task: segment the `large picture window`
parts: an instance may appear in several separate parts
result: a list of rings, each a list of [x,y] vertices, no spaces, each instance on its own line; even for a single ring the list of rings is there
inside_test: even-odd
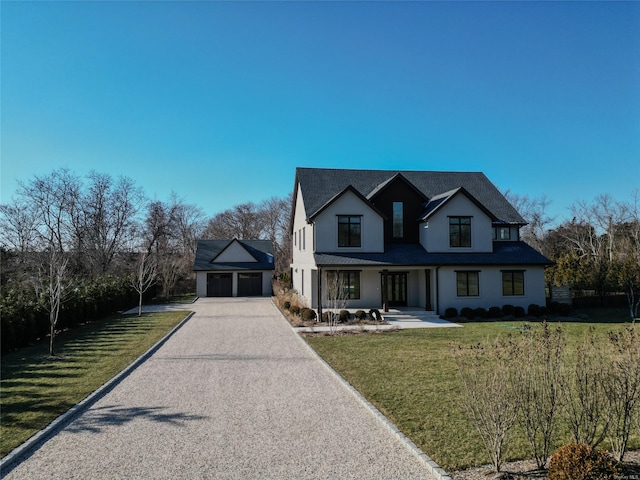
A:
[[[331,299],[342,299],[347,300],[360,299],[360,271],[327,271],[327,296]]]
[[[450,247],[471,247],[471,217],[449,217]]]
[[[475,271],[457,271],[456,274],[457,296],[461,297],[468,296],[479,296],[479,272]]]
[[[520,296],[524,295],[524,271],[502,271],[502,288],[504,296]]]
[[[338,216],[338,247],[361,247],[361,216],[348,216]]]

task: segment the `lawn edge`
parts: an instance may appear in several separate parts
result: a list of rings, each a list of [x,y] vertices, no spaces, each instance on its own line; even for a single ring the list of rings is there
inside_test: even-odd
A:
[[[349,383],[308,344],[304,339],[286,319],[272,299],[274,306],[289,326],[294,334],[299,340],[326,369],[365,407],[375,416],[377,420],[393,434],[425,467],[437,480],[452,480],[448,473],[427,455],[409,438],[403,433],[384,415],[357,390]]]
[[[170,331],[130,364],[121,371],[66,412],[58,417],[45,427],[10,452],[0,460],[0,472],[3,476],[10,472],[13,468],[33,454],[36,450],[76,416],[84,411],[110,391],[153,354],[196,313],[191,311]]]

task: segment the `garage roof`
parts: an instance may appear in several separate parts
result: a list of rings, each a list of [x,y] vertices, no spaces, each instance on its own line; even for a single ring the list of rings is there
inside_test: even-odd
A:
[[[198,240],[197,248],[193,270],[196,271],[226,271],[249,270],[275,270],[273,251],[274,253],[273,242],[269,240],[243,240],[233,239],[231,240]],[[241,246],[255,261],[246,262],[246,255],[243,255],[239,261],[235,261],[227,256],[225,262],[213,261],[234,242]]]

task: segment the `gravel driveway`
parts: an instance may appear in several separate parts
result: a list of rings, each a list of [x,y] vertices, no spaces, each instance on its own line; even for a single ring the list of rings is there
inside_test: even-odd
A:
[[[201,299],[189,307],[197,313],[153,355],[120,383],[4,477],[10,479],[375,479],[432,479],[425,466],[366,408],[325,367],[293,332],[269,299]]]

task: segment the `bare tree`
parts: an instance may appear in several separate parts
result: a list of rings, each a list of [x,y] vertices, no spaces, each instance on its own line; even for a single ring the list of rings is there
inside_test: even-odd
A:
[[[546,255],[548,253],[546,248],[547,244],[546,239],[551,225],[556,218],[549,216],[547,212],[551,201],[546,195],[539,198],[531,198],[527,195],[521,196],[506,190],[503,194],[507,199],[528,223],[521,229],[520,233],[522,240],[526,242],[534,248]]]
[[[36,294],[49,314],[50,328],[50,338],[49,355],[54,356],[54,342],[61,304],[68,298],[68,294],[72,283],[69,278],[68,265],[68,258],[64,253],[59,251],[52,245],[47,249],[45,257],[39,267],[38,274],[35,279],[34,286]]]
[[[516,366],[517,351],[512,344],[506,341],[498,340],[490,344],[455,348],[452,353],[456,359],[462,384],[462,407],[476,428],[487,451],[491,457],[492,465],[497,473],[501,470],[505,446],[515,424],[518,411],[516,399],[514,364]]]
[[[217,214],[209,222],[205,231],[205,237],[213,239],[263,239],[266,237],[264,225],[257,205],[252,202],[241,204]]]
[[[154,259],[146,251],[140,254],[137,262],[135,275],[131,278],[131,285],[139,295],[138,316],[141,316],[142,310],[143,294],[156,282],[156,265]]]
[[[345,309],[349,298],[349,293],[346,282],[345,283],[343,272],[330,270],[326,272],[326,279],[327,311],[327,315],[330,331],[332,334],[336,334],[340,311]]]

